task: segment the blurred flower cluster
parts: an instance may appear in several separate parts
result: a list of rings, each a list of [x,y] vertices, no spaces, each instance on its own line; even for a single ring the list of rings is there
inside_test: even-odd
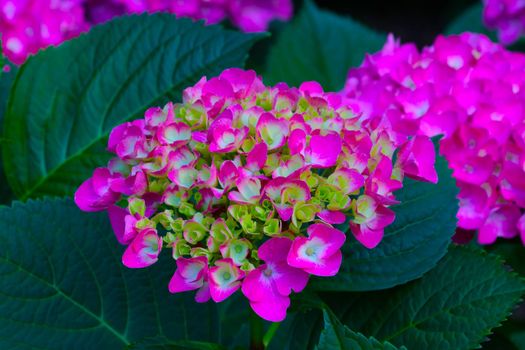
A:
[[[350,98],[369,116],[384,115],[390,120],[394,130],[409,135],[443,136],[441,143],[441,152],[449,162],[460,188],[459,230],[478,230],[478,241],[483,244],[493,243],[498,237],[511,238],[520,234],[525,242],[525,125],[523,117],[525,110],[525,55],[509,51],[480,34],[465,33],[458,36],[438,37],[433,45],[419,52],[413,44],[400,45],[391,37],[380,52],[367,57],[361,67],[350,70],[343,96]]]
[[[381,241],[385,228],[394,221],[395,214],[388,206],[397,203],[393,192],[401,188],[404,175],[426,181],[436,182],[434,143],[426,136],[420,135],[411,138],[394,131],[386,118],[363,113],[358,105],[335,93],[325,93],[317,82],[305,82],[298,88],[291,88],[283,83],[267,88],[255,72],[232,68],[211,79],[202,78],[196,85],[185,90],[182,103],[147,110],[144,118],[116,126],[109,136],[108,149],[117,155],[106,167],[96,169],[92,177],[82,184],[75,194],[76,204],[84,211],[108,210],[117,239],[127,247],[122,259],[125,266],[132,268],[146,267],[156,262],[162,249],[169,249],[178,266],[168,286],[171,292],[197,290],[196,300],[221,302],[239,289],[249,300],[254,311],[267,320],[280,321],[285,318],[290,292],[300,292],[306,285],[310,275],[333,276],[338,273],[342,260],[341,248],[349,232],[366,247],[373,248]]]
[[[502,44],[507,45],[511,44],[518,40],[525,32],[525,2],[521,0],[483,0],[484,7],[483,12],[483,18],[485,25],[489,28],[497,30],[499,39]]]
[[[53,45],[57,45],[64,41],[77,36],[92,26],[109,20],[116,16],[133,13],[152,12],[162,11],[172,13],[179,17],[187,17],[198,20],[204,20],[208,24],[215,24],[227,18],[236,26],[247,32],[256,32],[266,30],[273,19],[287,20],[293,15],[292,0],[0,0],[0,32],[2,36],[3,49],[8,59],[17,64],[23,63],[29,54],[34,54],[40,49]]]

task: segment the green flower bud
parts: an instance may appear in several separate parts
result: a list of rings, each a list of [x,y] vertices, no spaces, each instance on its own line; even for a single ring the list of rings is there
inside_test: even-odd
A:
[[[227,223],[222,219],[217,219],[211,226],[210,230],[210,234],[219,244],[224,242],[230,239],[234,238],[234,235],[230,229],[230,228]]]
[[[196,211],[192,205],[190,203],[186,202],[182,202],[179,207],[178,209],[181,214],[186,216],[189,217],[193,216],[196,212]]]
[[[171,226],[174,221],[173,216],[173,211],[171,210],[165,210],[157,214],[151,219],[156,225],[159,224],[165,229],[167,230],[171,229]]]
[[[282,228],[282,224],[281,220],[276,218],[272,218],[272,219],[267,220],[263,228],[263,231],[266,235],[271,236],[277,235],[281,233]]]
[[[186,256],[190,255],[191,249],[191,248],[188,244],[188,243],[181,239],[179,239],[172,243],[172,255],[173,259],[177,260],[179,257]]]
[[[203,225],[198,222],[191,220],[184,222],[183,230],[183,234],[184,238],[187,242],[191,244],[195,244],[204,239],[207,234],[208,230]]]
[[[253,220],[251,215],[247,214],[243,216],[242,215],[240,222],[242,228],[247,234],[251,234],[254,235],[258,233],[257,230],[257,223]]]
[[[333,190],[330,186],[326,185],[320,185],[317,189],[316,193],[316,197],[320,200],[326,202],[330,201],[330,200],[332,196]]]
[[[182,218],[177,218],[170,223],[170,228],[176,233],[182,233],[183,229],[184,221]]]
[[[350,197],[340,192],[333,192],[329,204],[327,205],[327,209],[335,211],[347,209],[350,205],[351,201]]]
[[[194,247],[196,248],[192,248],[190,252],[191,257],[195,257],[204,256],[210,261],[213,257],[215,255],[206,249],[201,247]]]
[[[145,202],[143,199],[133,197],[128,199],[128,209],[131,215],[135,216],[135,214],[139,214],[140,218],[145,216],[146,207]]]
[[[135,227],[140,230],[147,228],[155,228],[156,224],[149,219],[145,218],[141,219],[142,220],[137,221]]]
[[[305,223],[310,222],[314,220],[316,215],[321,209],[320,207],[314,204],[308,203],[297,203],[294,207],[292,218],[292,223],[299,228],[301,225],[301,223]]]
[[[241,218],[244,216],[249,214],[249,209],[247,205],[243,205],[235,204],[229,206],[228,209],[229,214],[236,220],[240,223]]]

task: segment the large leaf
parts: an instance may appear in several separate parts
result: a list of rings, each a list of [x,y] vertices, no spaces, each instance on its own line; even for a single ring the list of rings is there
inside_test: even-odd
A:
[[[381,48],[385,40],[386,36],[367,28],[350,18],[339,16],[329,12],[319,10],[312,1],[307,1],[298,17],[281,33],[276,43],[270,51],[266,71],[264,75],[265,80],[272,83],[284,81],[294,86],[299,86],[302,82],[310,80],[319,81],[327,91],[336,91],[342,89],[347,75],[348,69],[361,63],[366,53],[372,53]]]
[[[488,254],[478,249],[453,246],[437,266],[418,280],[390,291],[359,293],[330,293],[324,297],[342,322],[352,329],[399,346],[404,345],[409,349],[452,349],[456,350],[477,348],[491,330],[505,320],[525,290],[524,281],[504,265],[498,256]]]
[[[406,179],[403,188],[395,193],[396,197],[402,203],[392,207],[396,214],[396,221],[386,229],[382,242],[375,249],[367,249],[354,239],[349,231],[347,242],[343,247],[344,257],[340,272],[334,278],[318,278],[313,281],[313,287],[320,290],[355,291],[385,289],[418,278],[433,267],[446,253],[448,245],[455,230],[458,205],[456,198],[458,191],[451,173],[444,158],[438,157],[436,163],[439,180],[438,185]]]
[[[94,167],[104,164],[107,159],[104,140],[115,125],[139,116],[150,106],[161,105],[170,100],[179,100],[182,89],[194,83],[203,75],[212,76],[229,67],[242,65],[251,46],[262,35],[249,35],[223,29],[218,26],[205,26],[187,19],[176,20],[174,16],[167,14],[155,14],[119,18],[93,30],[87,34],[30,58],[20,71],[11,92],[5,124],[6,145],[3,150],[5,166],[9,182],[15,193],[23,200],[34,197],[71,194],[80,183],[91,174]]]
[[[122,249],[113,236],[106,215],[81,213],[70,200],[37,200],[22,204],[16,201],[12,208],[0,207],[0,241],[0,349],[118,349],[139,342],[144,338],[162,336],[170,340],[195,340],[229,345],[235,343],[248,344],[245,322],[248,316],[242,314],[249,310],[234,297],[220,304],[196,304],[191,293],[171,295],[166,288],[175,265],[168,252],[162,255],[165,259],[146,269],[126,269],[121,262]]]
[[[398,348],[387,342],[383,343],[380,342],[374,338],[368,338],[362,334],[353,331],[344,325],[334,316],[332,312],[325,310],[324,313],[324,329],[321,334],[317,350],[396,350]],[[406,349],[404,346],[400,349]]]

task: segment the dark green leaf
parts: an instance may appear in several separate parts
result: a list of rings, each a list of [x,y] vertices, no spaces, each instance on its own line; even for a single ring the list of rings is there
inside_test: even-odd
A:
[[[436,164],[439,180],[438,185],[406,179],[403,188],[395,193],[396,197],[402,203],[392,207],[396,214],[396,221],[386,229],[382,242],[374,249],[367,249],[354,239],[351,233],[348,233],[348,239],[343,248],[344,257],[340,272],[334,278],[317,278],[312,286],[319,290],[355,291],[385,289],[418,278],[433,267],[445,254],[455,230],[458,205],[456,198],[458,191],[446,162],[443,157],[438,157]]]
[[[404,345],[409,349],[452,349],[456,350],[476,348],[485,339],[492,329],[504,321],[523,294],[525,287],[523,280],[504,265],[499,257],[468,247],[451,246],[448,253],[437,266],[418,280],[390,291],[359,293],[330,293],[322,297],[330,304],[340,320],[350,328],[383,341],[387,341],[399,346]]]
[[[324,310],[324,329],[321,334],[317,349],[320,350],[396,350],[397,348],[388,342],[382,343],[373,338],[368,338],[362,334],[354,332],[340,322],[330,311]],[[406,349],[404,346],[400,349]]]
[[[349,18],[339,16],[332,13],[320,10],[311,1],[307,1],[298,17],[282,32],[269,54],[267,70],[264,76],[266,82],[275,83],[283,81],[294,86],[299,86],[302,82],[310,80],[318,81],[328,91],[336,91],[343,88],[349,68],[360,64],[366,53],[372,53],[381,48],[387,36],[378,33]]]
[[[111,231],[106,214],[81,213],[70,200],[38,200],[22,204],[16,201],[12,208],[6,207],[0,208],[0,241],[0,349],[119,349],[137,342],[147,337],[161,336],[172,340],[195,340],[229,345],[234,344],[248,344],[248,335],[245,326],[248,308],[235,297],[219,304],[212,303],[198,304],[194,302],[192,293],[170,294],[166,288],[175,268],[175,264],[169,253],[161,254],[161,261],[146,269],[128,269],[121,264],[123,247],[119,246]]]
[[[187,19],[176,20],[174,16],[167,14],[154,14],[119,18],[104,25],[95,27],[88,34],[67,42],[56,48],[50,48],[29,59],[20,70],[11,93],[5,123],[6,146],[3,150],[5,166],[9,182],[15,193],[23,200],[46,195],[65,195],[73,193],[76,187],[89,176],[95,167],[105,165],[108,155],[105,151],[105,140],[110,130],[116,125],[139,116],[149,107],[163,104],[170,100],[179,100],[183,89],[193,84],[203,75],[212,76],[229,67],[242,65],[252,44],[262,36],[225,30],[218,26],[205,26]],[[6,157],[13,154],[17,157]]]
[[[293,350],[297,349],[306,350],[312,350],[316,347],[323,325],[323,320],[322,313],[316,309],[312,309],[305,312],[301,311],[293,312],[288,312],[286,320],[281,324],[276,333],[269,346],[268,350]]]
[[[0,72],[0,204],[6,204],[10,202],[12,198],[12,193],[8,185],[6,177],[4,172],[1,151],[4,141],[2,136],[3,132],[4,117],[7,103],[8,95],[14,79],[18,70],[15,66],[9,64],[10,70],[7,72]],[[3,69],[5,62],[0,64],[0,69]]]

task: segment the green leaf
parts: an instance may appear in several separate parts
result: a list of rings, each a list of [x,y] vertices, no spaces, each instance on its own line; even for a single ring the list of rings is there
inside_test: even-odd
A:
[[[340,322],[331,311],[324,310],[324,329],[321,334],[317,349],[320,350],[383,350],[395,350],[399,349],[388,342],[382,343],[374,338],[368,338],[362,334],[354,332]],[[400,349],[406,349],[404,346]]]
[[[426,183],[409,179],[405,179],[403,188],[395,193],[396,197],[402,203],[392,207],[396,214],[396,221],[386,229],[382,242],[375,249],[368,249],[361,245],[349,231],[347,242],[342,249],[344,257],[340,271],[337,276],[330,278],[317,278],[312,281],[312,286],[318,290],[347,291],[357,291],[386,289],[420,277],[434,266],[446,254],[447,248],[455,231],[458,202],[456,198],[458,191],[445,158],[437,157],[436,168],[439,178],[438,184]]]
[[[151,338],[147,338],[140,341],[135,344],[130,345],[127,349],[132,350],[226,350],[226,348],[218,344],[202,342],[200,341],[171,341],[164,337],[155,337]]]
[[[1,136],[3,131],[4,117],[7,103],[8,95],[14,79],[18,70],[14,65],[9,64],[10,69],[8,72],[0,71],[0,134]],[[12,199],[13,195],[7,183],[7,181],[3,166],[1,150],[3,146],[4,141],[0,135],[0,205],[9,203]],[[5,62],[0,64],[0,70],[3,69]]]
[[[288,312],[286,320],[280,325],[268,348],[270,350],[293,350],[298,349],[311,350],[315,349],[319,339],[320,333],[323,327],[323,320],[322,313],[317,309],[312,309],[305,312],[300,311],[294,312]]]
[[[516,274],[510,271],[496,255],[490,255],[480,250],[467,247],[451,246],[448,253],[437,266],[418,280],[390,291],[359,293],[330,293],[323,296],[342,322],[352,329],[399,346],[403,345],[410,349],[452,349],[456,350],[476,348],[485,340],[491,329],[500,325],[508,316],[525,291],[524,281]]]
[[[219,26],[208,26],[185,19],[176,20],[171,14],[154,14],[119,18],[104,25],[95,27],[87,34],[54,48],[48,49],[29,59],[21,69],[11,92],[5,124],[6,146],[3,150],[5,166],[11,188],[22,200],[47,195],[70,195],[81,182],[90,176],[95,167],[104,165],[109,156],[105,151],[105,139],[112,128],[125,121],[141,116],[147,108],[164,104],[170,100],[180,100],[181,91],[205,75],[212,76],[219,74],[225,68],[242,65],[252,44],[265,34],[250,35],[224,29]]]
[[[342,17],[326,11],[319,10],[312,1],[307,1],[297,18],[283,30],[269,54],[267,69],[264,75],[265,81],[269,83],[275,83],[283,81],[293,86],[299,86],[302,82],[312,80],[318,81],[328,91],[336,91],[343,88],[349,68],[360,64],[366,53],[371,53],[380,49],[385,42],[386,36],[376,32],[347,17]]]
[[[483,4],[480,2],[473,5],[466,10],[449,24],[445,31],[446,34],[459,34],[465,32],[472,32],[481,33],[489,36],[492,40],[497,41],[497,37],[496,32],[489,30],[483,23],[483,18],[482,14],[483,8]]]
[[[169,294],[167,286],[176,266],[168,251],[163,253],[159,262],[145,269],[128,269],[122,265],[121,258],[124,248],[118,244],[112,232],[106,215],[101,213],[81,213],[71,200],[37,200],[23,204],[15,202],[12,208],[6,207],[0,208],[0,241],[0,349],[32,349],[36,348],[59,349],[120,349],[140,341],[145,338],[160,336],[172,340],[196,340],[227,345],[234,344],[248,344],[248,333],[245,324],[249,310],[239,295],[219,304],[212,303],[198,304],[193,299],[193,293]]]

